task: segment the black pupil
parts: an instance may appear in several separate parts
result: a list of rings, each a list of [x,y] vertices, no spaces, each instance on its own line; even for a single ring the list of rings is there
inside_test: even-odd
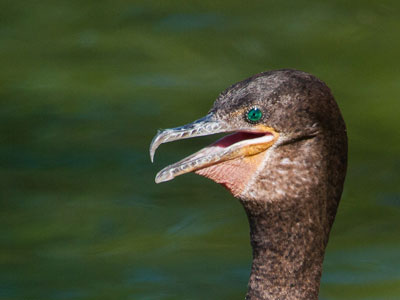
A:
[[[260,120],[262,116],[262,114],[261,110],[257,108],[254,108],[250,110],[247,115],[248,120],[252,122],[256,122]]]

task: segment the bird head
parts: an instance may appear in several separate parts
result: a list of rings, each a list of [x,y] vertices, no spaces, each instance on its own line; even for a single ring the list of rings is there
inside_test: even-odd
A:
[[[171,180],[177,176],[190,172],[195,172],[225,186],[235,197],[246,198],[245,193],[258,175],[263,169],[271,153],[278,151],[279,147],[315,137],[322,134],[334,137],[336,130],[344,130],[338,108],[328,88],[324,83],[308,73],[292,70],[278,70],[258,74],[252,77],[233,85],[219,95],[212,108],[206,116],[189,124],[171,129],[160,130],[154,138],[150,147],[150,154],[152,162],[157,148],[163,143],[184,139],[221,133],[228,133],[223,138],[193,154],[161,170],[154,180],[158,183]]]

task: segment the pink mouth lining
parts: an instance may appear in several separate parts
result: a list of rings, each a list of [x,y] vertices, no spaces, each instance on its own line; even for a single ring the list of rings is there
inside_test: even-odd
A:
[[[272,135],[271,133],[267,132],[259,133],[261,132],[238,132],[224,137],[212,145],[223,148],[226,148],[238,142],[240,142],[244,140],[248,140],[258,138],[263,136]]]

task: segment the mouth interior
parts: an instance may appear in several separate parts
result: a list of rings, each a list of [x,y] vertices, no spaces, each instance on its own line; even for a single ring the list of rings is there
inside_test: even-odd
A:
[[[213,144],[213,146],[214,146],[222,148],[226,148],[232,145],[240,142],[247,141],[251,144],[253,142],[259,141],[260,138],[264,139],[266,138],[268,139],[273,138],[273,134],[269,132],[251,132],[241,131],[226,136],[222,138]]]
[[[239,131],[221,138],[212,144],[185,158],[180,161],[166,167],[157,174],[155,181],[158,183],[171,180],[177,176],[194,171],[226,161],[234,159],[238,157],[251,156],[261,152],[269,148],[276,137],[276,133],[265,131],[261,132],[251,131]]]

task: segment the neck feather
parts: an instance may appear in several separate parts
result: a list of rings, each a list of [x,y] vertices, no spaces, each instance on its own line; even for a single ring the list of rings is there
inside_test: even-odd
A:
[[[284,207],[268,203],[264,214],[253,214],[252,210],[246,209],[248,215],[250,226],[251,243],[253,250],[253,261],[248,293],[246,299],[305,299],[312,300],[318,298],[319,285],[321,276],[323,259],[329,232],[325,231],[318,222],[313,222],[320,216],[311,214],[299,204],[293,203]],[[255,203],[247,203],[247,207],[253,205]]]
[[[300,300],[318,300],[318,295],[324,255],[329,235],[341,194],[344,180],[346,165],[346,147],[345,143],[335,154],[329,144],[319,138],[315,138],[292,145],[288,145],[275,149],[268,158],[268,161],[248,191],[247,196],[242,194],[241,201],[249,218],[251,243],[253,252],[253,262],[246,299],[251,300],[271,299]]]

